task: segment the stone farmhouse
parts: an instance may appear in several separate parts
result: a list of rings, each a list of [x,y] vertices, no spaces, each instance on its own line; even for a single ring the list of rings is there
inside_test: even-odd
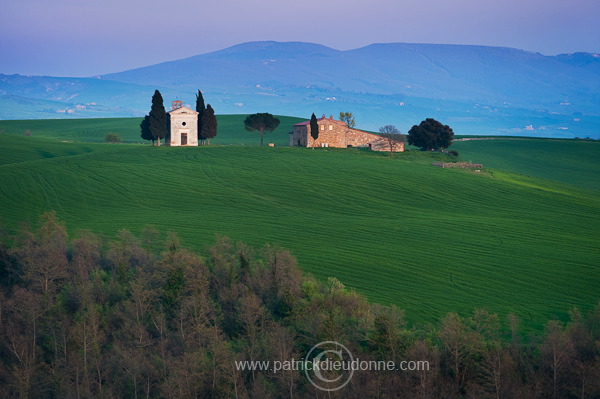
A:
[[[289,142],[290,146],[297,146],[312,147],[314,141],[314,146],[319,147],[334,147],[338,148],[361,147],[367,147],[376,151],[389,151],[389,141],[379,135],[362,131],[357,129],[349,129],[344,122],[333,119],[333,115],[328,118],[324,115],[316,121],[319,127],[319,135],[315,142],[310,133],[310,121],[302,122],[294,125],[293,130],[289,134]],[[393,146],[393,152],[404,152],[404,143],[394,141]]]
[[[198,146],[198,112],[197,112],[183,105],[182,101],[172,101],[172,110],[168,112],[170,121],[169,137],[168,135],[164,143],[168,146]]]

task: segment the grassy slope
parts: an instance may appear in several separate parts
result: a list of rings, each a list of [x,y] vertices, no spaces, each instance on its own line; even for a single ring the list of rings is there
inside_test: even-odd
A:
[[[530,139],[511,140],[501,139],[499,140],[483,140],[460,142],[455,142],[451,148],[459,151],[461,158],[475,162],[483,162],[485,167],[505,170],[513,172],[572,184],[589,189],[600,190],[600,143],[570,140]]]
[[[147,223],[180,233],[186,244],[200,248],[218,233],[256,245],[271,241],[291,249],[304,269],[323,279],[332,275],[376,301],[399,304],[413,321],[430,321],[449,311],[467,312],[478,306],[502,313],[516,312],[533,326],[556,315],[560,317],[573,305],[587,309],[598,300],[600,252],[599,247],[600,199],[595,192],[551,181],[495,170],[492,177],[430,167],[432,154],[406,153],[393,159],[360,150],[236,147],[176,148],[86,143],[58,143],[38,138],[3,134],[0,138],[0,200],[0,221],[14,228],[22,219],[34,224],[40,212],[52,209],[67,222],[69,229],[86,228],[111,234],[123,227],[138,232]],[[282,141],[287,137],[282,129],[277,140]],[[242,130],[239,137],[247,138],[248,133]],[[572,156],[563,151],[557,157]]]

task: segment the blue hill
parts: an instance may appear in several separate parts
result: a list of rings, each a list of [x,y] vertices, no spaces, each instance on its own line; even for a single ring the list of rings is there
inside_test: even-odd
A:
[[[458,134],[520,134],[559,137],[599,137],[600,131],[600,58],[597,54],[577,53],[552,57],[510,48],[475,46],[394,43],[376,44],[349,51],[340,51],[316,44],[295,42],[251,42],[210,53],[94,78],[78,79],[43,77],[0,76],[0,105],[11,112],[0,111],[0,118],[48,117],[48,112],[31,112],[36,107],[51,111],[50,101],[63,108],[72,106],[71,116],[115,116],[142,115],[148,111],[153,90],[160,89],[166,101],[179,97],[187,103],[193,103],[195,90],[203,89],[206,99],[220,113],[268,112],[291,115],[336,114],[342,111],[353,111],[361,128],[374,129],[386,124],[396,124],[403,132],[426,117],[436,117],[453,126]],[[26,97],[31,104],[17,106]]]

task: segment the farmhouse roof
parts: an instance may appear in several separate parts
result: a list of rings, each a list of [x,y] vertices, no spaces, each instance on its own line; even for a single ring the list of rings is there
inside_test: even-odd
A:
[[[343,124],[343,122],[341,121],[335,120],[331,115],[328,119],[324,114],[323,117],[317,119],[317,123],[322,122],[320,121],[326,120],[334,123]],[[310,120],[308,120],[303,122],[295,124],[293,125],[295,126],[305,126],[310,125]]]

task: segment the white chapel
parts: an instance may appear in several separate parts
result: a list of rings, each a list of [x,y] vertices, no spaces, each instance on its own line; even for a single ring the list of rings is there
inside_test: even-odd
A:
[[[171,146],[198,146],[198,112],[184,106],[183,105],[182,101],[172,101],[172,110],[168,112],[170,119],[170,131],[169,136],[166,141],[166,145]]]

